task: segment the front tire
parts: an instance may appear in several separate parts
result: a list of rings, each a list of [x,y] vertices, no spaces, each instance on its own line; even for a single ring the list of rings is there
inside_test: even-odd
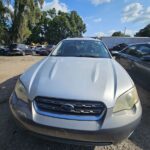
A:
[[[25,56],[25,52],[22,52],[22,56]]]
[[[32,56],[35,56],[36,54],[36,52],[32,51]]]

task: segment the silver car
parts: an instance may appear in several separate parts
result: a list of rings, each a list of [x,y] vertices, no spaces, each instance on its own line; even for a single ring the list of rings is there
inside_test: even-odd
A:
[[[50,55],[31,67],[23,74],[22,74],[17,82],[15,89],[10,98],[10,108],[17,121],[26,129],[40,135],[56,141],[79,144],[96,145],[102,145],[115,144],[130,136],[138,125],[141,119],[142,110],[140,101],[134,84],[128,73],[112,58],[105,45],[100,40],[88,38],[70,38],[61,41],[51,53]]]

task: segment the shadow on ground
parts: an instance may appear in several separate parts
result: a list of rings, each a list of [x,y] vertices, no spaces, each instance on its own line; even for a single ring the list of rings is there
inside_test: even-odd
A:
[[[146,150],[150,150],[150,92],[145,90],[140,87],[141,88],[137,88],[139,94],[139,98],[140,96],[143,111],[141,123],[134,133],[131,137],[130,140],[133,142],[142,149]]]
[[[0,84],[0,103],[6,103],[4,102],[8,101],[8,99],[11,94],[13,90],[17,80],[19,76],[20,75],[16,76],[12,78],[11,78],[4,82]]]
[[[18,77],[19,76],[16,76],[0,84],[0,140],[0,149],[3,150],[61,150],[94,150],[94,149],[94,147],[89,147],[70,145],[46,141],[38,138],[31,135],[18,127],[15,122],[10,112],[8,105],[8,100],[13,90]],[[128,140],[116,146],[104,147],[96,147],[95,149],[97,150],[106,149],[104,150],[109,150],[113,149],[114,150],[118,149],[123,150],[129,149],[132,150],[136,148],[131,146],[133,145],[134,146],[135,145],[140,148],[145,150],[149,150],[150,148],[150,102],[148,101],[150,98],[149,92],[142,90],[144,89],[138,88],[139,94],[142,102],[143,108],[143,116],[142,121],[140,125],[131,137],[130,140]]]

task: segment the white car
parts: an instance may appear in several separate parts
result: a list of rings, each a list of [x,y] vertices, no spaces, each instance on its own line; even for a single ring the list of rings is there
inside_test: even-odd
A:
[[[142,110],[140,101],[134,83],[126,71],[113,59],[105,45],[100,40],[88,38],[72,38],[61,41],[55,48],[50,55],[28,69],[25,73],[21,75],[18,81],[10,99],[10,107],[14,116],[22,126],[31,131],[50,138],[50,139],[62,142],[68,142],[80,144],[95,145],[105,145],[118,143],[131,135],[139,123],[141,119]]]

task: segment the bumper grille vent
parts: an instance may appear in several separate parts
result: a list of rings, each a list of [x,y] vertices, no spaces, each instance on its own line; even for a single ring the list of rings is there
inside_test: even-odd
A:
[[[38,109],[39,110],[45,112],[61,114],[75,115],[94,116],[98,116],[102,114],[106,111],[106,109],[105,105],[101,102],[82,101],[72,100],[59,99],[53,98],[49,98],[37,97],[35,100],[35,104]]]

